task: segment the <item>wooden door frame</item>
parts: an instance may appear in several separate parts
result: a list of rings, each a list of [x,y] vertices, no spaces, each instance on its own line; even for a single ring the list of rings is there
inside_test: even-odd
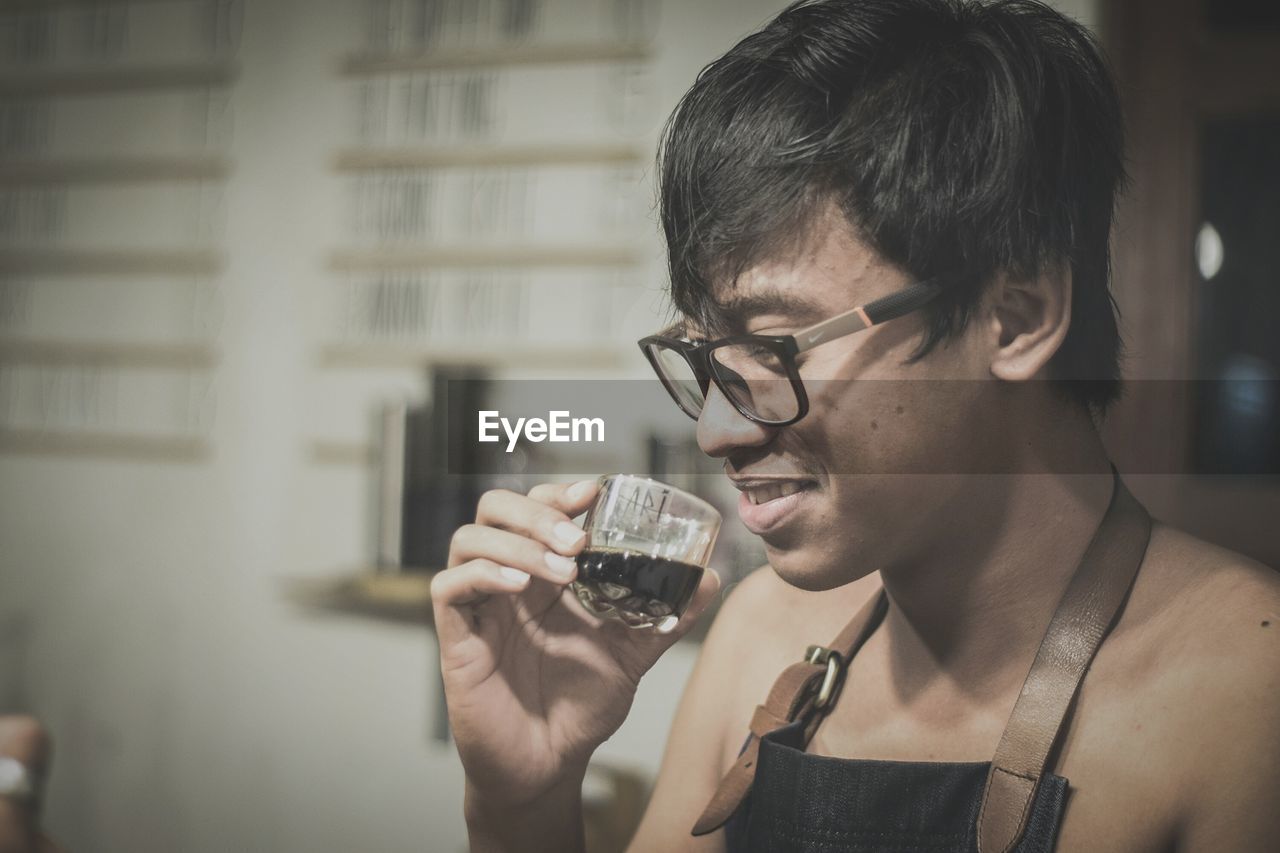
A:
[[[1209,32],[1200,17],[1198,0],[1100,0],[1100,35],[1115,70],[1126,115],[1130,188],[1119,206],[1114,237],[1114,291],[1126,340],[1125,396],[1108,418],[1103,433],[1122,470],[1171,473],[1132,477],[1134,488],[1157,516],[1197,534],[1280,566],[1280,541],[1270,520],[1280,516],[1280,477],[1267,482],[1177,474],[1190,470],[1192,401],[1188,384],[1145,380],[1187,380],[1197,376],[1198,289],[1202,284],[1192,256],[1200,209],[1200,128],[1204,120],[1280,110],[1280,33],[1228,35]]]

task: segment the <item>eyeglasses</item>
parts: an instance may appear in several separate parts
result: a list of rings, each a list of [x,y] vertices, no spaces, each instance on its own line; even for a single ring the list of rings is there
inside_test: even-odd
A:
[[[693,341],[653,335],[637,342],[666,389],[681,410],[695,420],[700,416],[712,382],[741,415],[754,422],[771,426],[787,426],[800,420],[808,412],[808,399],[795,362],[796,356],[824,343],[912,313],[939,294],[938,279],[928,279],[789,335],[740,335],[709,341]]]

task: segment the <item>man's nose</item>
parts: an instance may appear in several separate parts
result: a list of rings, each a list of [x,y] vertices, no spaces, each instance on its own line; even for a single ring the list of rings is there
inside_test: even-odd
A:
[[[763,446],[772,439],[778,428],[760,424],[750,420],[741,414],[713,384],[709,389],[697,423],[696,436],[700,449],[711,457],[724,458],[738,448]]]

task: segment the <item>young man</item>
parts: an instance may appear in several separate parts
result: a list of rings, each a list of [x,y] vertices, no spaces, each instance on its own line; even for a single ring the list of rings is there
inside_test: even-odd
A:
[[[1095,423],[1117,394],[1119,340],[1109,290],[1109,232],[1124,163],[1116,93],[1094,43],[1081,27],[1033,0],[821,0],[797,3],[704,70],[673,116],[663,144],[661,208],[681,333],[645,340],[646,352],[682,408],[697,418],[697,439],[743,493],[739,514],[765,544],[770,562],[732,591],[711,630],[680,706],[651,801],[632,850],[900,850],[1265,851],[1280,837],[1280,578],[1267,569],[1150,520],[1113,475]],[[592,502],[592,482],[485,495],[475,524],[460,529],[433,595],[450,718],[467,775],[466,813],[474,850],[581,850],[580,782],[591,754],[626,718],[638,680],[718,592],[710,572],[674,633],[639,632],[587,617],[567,589],[583,533],[569,521]],[[805,645],[829,643],[840,653],[797,664]]]

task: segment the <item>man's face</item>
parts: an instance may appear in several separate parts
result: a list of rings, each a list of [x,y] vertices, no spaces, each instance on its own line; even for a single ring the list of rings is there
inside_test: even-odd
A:
[[[962,470],[979,470],[999,439],[998,410],[999,382],[925,380],[990,379],[987,325],[980,310],[964,333],[913,364],[905,364],[924,333],[924,314],[919,312],[819,346],[799,356],[797,363],[810,401],[809,413],[795,425],[778,428],[758,425],[740,415],[713,386],[696,430],[703,451],[724,460],[725,470],[741,491],[739,513],[746,526],[763,539],[773,568],[788,582],[805,589],[830,589],[892,564],[917,558],[946,537],[947,528],[958,524],[957,506],[964,502]],[[912,282],[863,243],[841,217],[833,213],[822,219],[801,248],[748,269],[735,284],[718,289],[716,299],[734,315],[740,333],[788,334],[898,290]]]

